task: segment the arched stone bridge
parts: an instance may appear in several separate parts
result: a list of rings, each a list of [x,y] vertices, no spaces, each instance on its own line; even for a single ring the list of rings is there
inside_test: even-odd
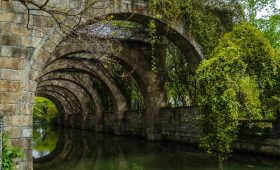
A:
[[[165,43],[157,43],[153,49],[151,44],[138,40],[119,40],[110,42],[111,48],[102,49],[102,44],[107,44],[105,38],[99,38],[94,40],[85,38],[81,41],[86,44],[93,44],[90,49],[70,40],[77,37],[68,37],[62,33],[46,14],[39,11],[31,13],[30,24],[33,29],[27,30],[27,10],[16,0],[2,0],[0,11],[0,43],[1,47],[0,70],[0,115],[4,117],[4,129],[11,134],[13,144],[24,148],[25,154],[24,158],[18,161],[17,169],[32,169],[31,139],[32,135],[32,106],[35,96],[45,97],[54,102],[62,114],[59,121],[62,126],[85,129],[91,129],[97,131],[113,132],[120,135],[138,135],[153,140],[164,139],[188,142],[197,142],[199,134],[199,122],[197,121],[194,108],[183,108],[173,111],[163,109],[166,105],[166,95],[164,84],[166,78],[165,61]],[[144,25],[148,25],[150,19],[154,18],[145,0],[108,0],[106,8],[102,9],[92,9],[84,16],[82,25],[94,25],[91,14],[98,18],[102,18],[113,15],[113,20],[119,20],[135,22]],[[194,71],[203,57],[200,47],[190,35],[183,24],[175,24],[169,21],[156,20],[158,33],[176,45],[187,58],[189,64]],[[124,92],[125,88],[131,87],[132,82],[136,82],[144,102],[141,110],[133,110],[131,102]],[[121,71],[127,74],[121,81],[109,67],[113,67],[117,71]],[[95,56],[100,53],[113,62],[108,68],[103,62],[102,58]],[[108,98],[104,104],[104,96]],[[168,24],[169,32],[165,29]],[[113,108],[108,110],[108,105]],[[152,68],[155,63],[156,69]],[[101,91],[100,87],[106,90]]]

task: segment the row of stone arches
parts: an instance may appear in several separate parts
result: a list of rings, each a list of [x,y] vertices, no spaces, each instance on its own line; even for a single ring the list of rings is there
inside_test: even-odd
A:
[[[24,142],[17,144],[26,149],[26,158],[22,162],[21,169],[28,169],[32,166],[31,147],[25,143],[31,143],[30,139],[32,136],[32,105],[35,95],[46,97],[52,100],[57,106],[66,116],[61,121],[67,122],[71,116],[82,115],[76,118],[81,122],[77,125],[82,128],[89,125],[80,123],[87,121],[87,116],[90,111],[87,106],[88,101],[95,105],[96,122],[94,127],[98,132],[104,128],[100,119],[104,109],[98,91],[90,80],[93,78],[105,87],[111,96],[117,122],[114,129],[117,134],[122,132],[124,123],[123,123],[125,112],[129,112],[128,107],[129,105],[120,88],[116,86],[115,79],[107,75],[108,73],[97,63],[101,62],[95,59],[81,58],[75,59],[75,55],[88,53],[88,49],[84,49],[79,46],[67,41],[67,35],[63,33],[55,26],[36,21],[43,18],[47,20],[48,16],[39,11],[31,14],[34,19],[32,25],[35,30],[27,30],[27,12],[23,5],[13,1],[1,1],[1,12],[6,16],[0,18],[1,24],[18,24],[22,31],[10,32],[0,31],[2,50],[17,47],[23,50],[21,56],[11,56],[10,52],[5,53],[6,56],[1,58],[0,67],[1,82],[4,86],[1,89],[1,114],[4,115],[4,128],[10,132],[14,141],[22,140]],[[119,49],[112,51],[102,51],[108,56],[115,59],[120,66],[125,70],[132,73],[132,78],[136,82],[144,100],[146,120],[146,137],[152,140],[160,137],[159,110],[167,104],[162,81],[164,70],[159,70],[157,74],[152,74],[151,67],[151,47],[149,44],[137,41],[125,41],[120,41],[112,42],[113,49]],[[133,1],[112,0],[107,2],[110,4],[104,9],[96,10],[94,8],[84,15],[81,25],[89,25],[94,24],[92,13],[96,14],[95,18],[104,18],[109,17],[115,20],[135,22],[147,26],[150,20],[155,18],[150,10],[146,1],[139,0]],[[175,24],[171,21],[161,21],[156,19],[157,28],[158,34],[163,35],[177,46],[188,57],[188,62],[192,67],[194,71],[203,57],[199,46],[188,32],[184,24]],[[157,49],[159,62],[158,65],[163,67],[163,47],[159,45]],[[20,84],[11,90],[10,84],[16,84]],[[24,117],[24,121],[20,122],[16,120]],[[93,45],[91,51],[98,50]],[[98,39],[101,45],[104,38]],[[46,26],[54,26],[47,29]],[[166,27],[171,28],[167,32]]]
[[[65,96],[67,101],[67,96],[75,96],[76,100],[70,100],[82,108],[76,109],[83,113],[79,127],[86,128],[85,121],[86,121],[88,112],[86,103],[93,102],[96,108],[96,122],[102,122],[102,109],[100,96],[92,83],[91,78],[93,77],[102,82],[107,88],[112,96],[114,105],[115,107],[114,112],[116,116],[116,122],[115,133],[120,134],[125,125],[124,125],[124,117],[125,111],[128,111],[127,102],[124,96],[114,80],[106,71],[100,63],[93,58],[94,60],[80,58],[74,55],[67,57],[71,54],[80,54],[79,51],[75,51],[75,43],[71,46],[67,45],[68,46],[59,47],[53,54],[61,54],[57,56],[53,55],[51,60],[46,65],[36,80],[38,82],[37,87],[40,93],[44,93],[42,89],[48,87],[53,89],[53,91],[60,91],[60,88],[68,88],[69,95]],[[152,115],[159,111],[159,109],[165,106],[165,96],[163,86],[160,84],[163,82],[164,74],[153,75],[150,64],[151,56],[150,52],[151,52],[150,45],[146,44],[145,48],[141,42],[134,42],[126,45],[125,42],[114,42],[119,46],[115,49],[122,49],[122,51],[119,55],[114,52],[114,57],[120,60],[131,68],[133,68],[133,78],[137,78],[136,82],[139,84],[141,93],[143,94],[146,114]],[[163,66],[158,69],[164,70]],[[101,129],[102,125],[98,125],[101,127],[95,129]],[[78,106],[72,106],[72,108],[76,108]],[[65,55],[62,51],[66,51]],[[165,63],[162,60],[161,63]],[[161,73],[164,71],[158,71]]]

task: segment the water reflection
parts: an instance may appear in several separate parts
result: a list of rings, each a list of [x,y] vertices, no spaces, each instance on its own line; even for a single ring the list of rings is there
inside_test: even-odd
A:
[[[58,135],[57,133],[52,127],[48,126],[38,125],[34,125],[33,133],[32,148],[32,154],[34,158],[39,158],[43,156],[45,156],[51,153],[56,147],[58,139]]]
[[[51,144],[49,145],[42,144],[37,143],[37,146],[46,146],[47,149],[42,149],[42,151],[50,153],[49,155],[44,154],[38,159],[34,159],[34,169],[48,170],[215,170],[219,167],[218,162],[216,159],[208,155],[197,151],[184,145],[179,145],[163,143],[152,143],[142,139],[126,137],[118,137],[106,134],[100,134],[92,132],[73,130],[64,131],[58,130],[59,138],[52,138],[56,142],[44,142]],[[235,155],[232,159],[224,163],[224,170],[265,170],[280,169],[280,160],[246,155]],[[55,149],[51,152],[54,143],[56,144]],[[37,140],[41,142],[45,140]]]

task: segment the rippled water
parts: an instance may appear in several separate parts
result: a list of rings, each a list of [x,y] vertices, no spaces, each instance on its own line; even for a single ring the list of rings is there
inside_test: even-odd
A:
[[[34,169],[43,170],[128,170],[214,170],[218,169],[218,162],[215,158],[184,145],[157,142],[157,143],[147,141],[139,138],[127,137],[118,137],[108,134],[100,134],[88,131],[70,130],[65,131],[59,130],[54,130],[50,128],[39,128],[34,129],[33,146],[33,157],[38,159],[34,159]],[[242,154],[240,155],[234,154],[231,159],[223,163],[223,170],[265,170],[280,169],[280,158],[275,158],[261,157]]]

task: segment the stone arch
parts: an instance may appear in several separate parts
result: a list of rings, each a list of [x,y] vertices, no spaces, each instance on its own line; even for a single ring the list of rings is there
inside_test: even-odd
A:
[[[121,40],[123,41],[115,41],[111,42],[112,44],[112,49],[107,49],[105,53],[109,58],[114,60],[118,62],[124,68],[129,71],[133,71],[133,78],[137,81],[140,86],[142,93],[146,93],[146,88],[144,85],[147,80],[146,74],[147,76],[151,70],[150,68],[151,66],[151,45],[142,41],[137,41],[135,40],[131,41],[127,41]],[[74,54],[91,54],[95,51],[100,51],[97,46],[97,49],[94,45],[91,50],[81,48],[78,44],[72,43],[68,43],[57,47],[49,59],[45,64],[44,69],[48,66],[60,59],[65,59],[69,58],[70,59],[75,60]],[[98,41],[98,44],[106,43],[105,39],[100,38],[100,39],[94,41]],[[100,59],[92,57],[91,59],[97,62],[100,62]],[[84,41],[90,44],[90,40],[86,39]]]
[[[44,91],[43,92],[37,91],[39,92],[36,92],[35,96],[42,97],[46,98],[52,101],[55,105],[58,110],[60,115],[59,116],[57,124],[60,125],[64,124],[64,120],[63,116],[68,112],[68,114],[71,110],[68,105],[68,104],[63,97],[62,99],[61,97],[56,95],[57,94],[52,94],[48,92]]]
[[[116,108],[117,122],[115,128],[115,132],[116,134],[123,133],[120,131],[123,131],[125,127],[124,124],[125,112],[127,109],[127,104],[125,99],[120,90],[115,84],[113,80],[107,75],[105,73],[100,66],[96,65],[89,61],[82,61],[85,63],[79,64],[78,60],[68,59],[60,59],[45,68],[41,74],[41,78],[42,77],[54,71],[62,70],[73,71],[79,71],[83,73],[87,73],[92,76],[96,78],[102,82],[109,88],[112,95],[113,96]]]
[[[54,104],[59,111],[64,113],[65,111],[65,106],[63,106],[62,102],[53,96],[51,95],[40,93],[36,93],[36,96],[45,98],[49,100],[54,103]]]
[[[113,15],[115,20],[127,20],[140,23],[146,25],[151,18],[154,18],[146,3],[139,0],[123,2],[124,1],[117,0],[112,3],[110,7],[104,10],[98,11],[100,17],[104,17]],[[195,69],[203,57],[199,46],[186,30],[188,30],[182,25],[177,25],[171,24],[172,31],[165,32],[166,37],[170,39],[176,45],[177,45],[182,52],[189,57],[189,62],[191,66]],[[31,67],[30,72],[31,76],[28,76],[32,79],[36,78],[34,76],[43,69],[45,61],[49,58],[50,54],[53,53],[58,44],[65,38],[61,36],[56,32],[56,28],[53,28],[48,35],[41,44],[35,51],[32,57]],[[166,21],[161,21],[157,20],[158,28],[163,28],[168,25]],[[93,24],[85,16],[84,24]],[[156,97],[152,97],[152,98],[148,100],[156,103]],[[158,112],[159,108],[156,109],[151,109],[150,113],[151,112]],[[162,96],[163,99],[165,95],[160,93],[156,96]],[[159,105],[164,106],[164,102],[160,101]],[[140,11],[134,10],[139,8],[139,7],[144,9]],[[166,29],[159,29],[164,30]]]
[[[56,80],[52,80],[42,81],[38,83],[38,87],[47,86],[58,86],[66,89],[71,92],[75,97],[76,95],[77,100],[79,103],[81,107],[81,113],[79,113],[81,116],[81,118],[77,120],[81,121],[80,123],[82,128],[84,128],[84,122],[89,111],[87,105],[88,102],[91,102],[91,100],[88,93],[85,92],[81,87],[74,83],[69,81],[58,79]]]
[[[39,79],[38,82],[42,82],[52,80],[61,80],[68,81],[72,83],[74,83],[81,87],[89,96],[95,106],[96,117],[95,120],[95,130],[98,131],[102,131],[103,127],[103,119],[102,121],[103,116],[102,113],[103,109],[102,104],[99,93],[98,92],[93,86],[94,86],[91,80],[90,79],[90,75],[77,72],[71,72],[71,73],[63,71],[55,71],[48,74],[47,74]],[[85,128],[88,126],[84,125],[86,126]]]
[[[111,5],[104,9],[97,10],[95,9],[96,18],[106,18],[106,16],[113,16],[113,20],[122,20],[140,23],[140,24],[147,25],[150,19],[154,19],[155,18],[152,12],[148,7],[148,3],[141,0],[130,0],[126,1],[118,0],[112,0]],[[189,57],[189,62],[193,67],[195,69],[203,58],[203,55],[200,47],[193,37],[189,34],[185,25],[181,23],[177,24],[171,22],[173,21],[156,20],[159,28],[158,30],[163,33],[164,32],[165,36],[173,42],[185,55]],[[43,63],[48,56],[52,53],[58,44],[65,38],[61,36],[61,32],[57,30],[59,29],[55,25],[49,32],[42,40],[40,44],[37,48],[33,54],[32,58],[31,69],[34,63],[36,66],[36,61]],[[94,23],[90,20],[92,17],[93,11],[89,10],[91,12],[85,13],[83,23],[86,24],[90,24]],[[167,25],[171,25],[169,27],[171,31],[166,31]]]
[[[129,70],[133,70],[133,77],[137,82],[142,92],[145,102],[146,109],[146,113],[149,117],[148,122],[150,129],[147,129],[147,134],[154,133],[153,131],[157,131],[159,133],[159,118],[154,119],[155,115],[159,117],[159,112],[162,107],[166,106],[166,97],[164,87],[162,82],[164,82],[164,76],[163,63],[165,63],[163,54],[160,58],[161,67],[159,69],[158,74],[154,77],[153,71],[151,67],[151,45],[147,43],[140,41],[120,41],[112,43],[113,49],[121,49],[119,50],[105,51],[108,56],[118,60],[118,61],[125,69]],[[77,49],[78,45],[72,44],[66,44],[66,45],[58,47],[54,52],[51,59],[47,63],[44,69],[51,67],[55,63],[60,60],[78,60],[78,58],[70,57],[73,54],[86,53],[88,49],[82,49],[78,48]],[[99,45],[104,41],[104,39],[100,39]],[[157,130],[154,129],[154,125],[158,127]],[[98,51],[98,49],[94,49],[93,51]],[[158,48],[159,52],[162,50]],[[94,58],[94,60],[100,60],[95,58]],[[154,138],[154,137],[149,137],[150,139]],[[88,60],[87,63],[91,63]],[[156,139],[160,137],[155,137]]]
[[[73,94],[71,92],[64,88],[57,86],[52,86],[48,85],[50,86],[39,87],[37,90],[37,93],[39,93],[51,95],[63,102],[67,112],[63,112],[67,114],[64,114],[63,116],[63,120],[61,120],[62,125],[67,126],[68,115],[74,115],[81,112],[81,107],[79,104],[79,100],[78,102],[76,96],[73,96]]]
[[[65,88],[60,86],[50,85],[46,85],[37,88],[37,92],[45,91],[57,94],[65,99],[66,103],[71,107],[69,107],[72,111],[68,113],[70,113],[75,114],[81,112],[81,105],[78,100],[78,99],[72,92]]]

